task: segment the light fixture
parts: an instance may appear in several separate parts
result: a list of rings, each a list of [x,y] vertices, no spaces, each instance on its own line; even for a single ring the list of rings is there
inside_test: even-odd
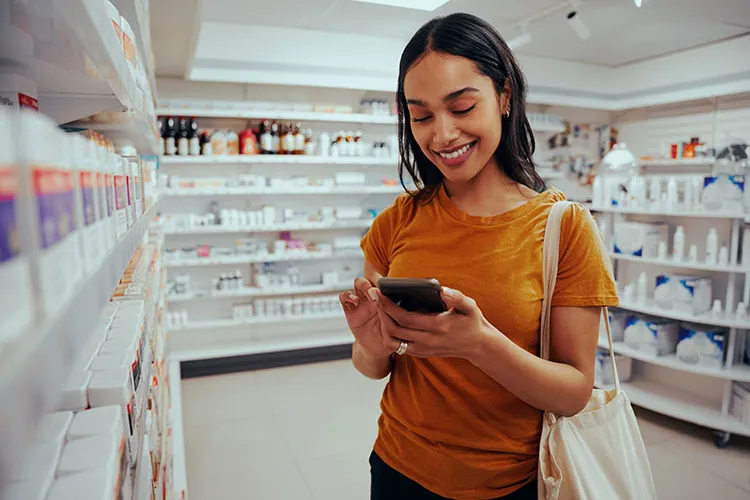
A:
[[[448,0],[351,0],[357,2],[377,4],[396,7],[427,11],[433,11],[448,2]]]
[[[576,10],[571,10],[567,15],[568,22],[579,38],[585,40],[589,38],[590,34],[588,27],[584,24],[578,11]]]
[[[642,6],[642,0],[633,0],[636,7],[639,8]]]
[[[532,35],[527,31],[524,30],[518,35],[507,41],[508,46],[513,50],[516,50],[521,47],[530,43],[533,39]]]

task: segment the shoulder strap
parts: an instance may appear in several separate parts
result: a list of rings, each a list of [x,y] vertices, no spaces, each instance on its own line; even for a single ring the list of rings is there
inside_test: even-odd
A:
[[[543,288],[544,296],[543,300],[540,327],[540,357],[544,359],[550,359],[550,328],[552,299],[556,285],[559,257],[559,248],[562,218],[565,212],[572,203],[568,201],[559,201],[554,204],[549,213],[544,236],[543,255]],[[613,348],[607,309],[603,307],[603,316],[608,339],[610,356],[612,363],[616,391],[620,393],[620,383],[614,356]]]

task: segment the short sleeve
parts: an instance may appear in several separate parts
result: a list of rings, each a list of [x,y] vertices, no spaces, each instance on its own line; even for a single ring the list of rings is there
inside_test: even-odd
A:
[[[390,266],[393,244],[399,224],[401,207],[403,201],[400,196],[393,204],[381,212],[374,220],[372,225],[361,241],[360,245],[364,253],[366,260],[371,263],[382,276],[387,276]]]
[[[579,204],[574,204],[566,210],[562,220],[559,263],[556,286],[552,302],[552,306],[586,307],[591,306],[617,306],[618,298],[611,263],[598,226],[588,210]]]

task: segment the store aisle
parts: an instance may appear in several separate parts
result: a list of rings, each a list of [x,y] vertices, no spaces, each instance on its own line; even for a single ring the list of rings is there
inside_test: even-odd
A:
[[[380,395],[385,382],[367,380],[355,372],[349,360],[186,380],[182,382],[183,411],[189,495],[190,500],[368,500],[369,483],[368,456],[375,437]],[[710,431],[638,409],[639,422],[647,445],[660,498],[665,500],[719,498],[723,500],[746,500],[750,494],[750,441],[734,437],[728,449],[720,450],[714,446]]]

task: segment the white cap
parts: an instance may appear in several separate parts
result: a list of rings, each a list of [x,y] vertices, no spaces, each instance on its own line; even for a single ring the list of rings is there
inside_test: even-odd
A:
[[[113,434],[99,434],[69,442],[63,450],[58,467],[58,473],[59,477],[101,468],[109,469],[114,472],[117,467],[122,438]]]
[[[42,443],[59,441],[64,442],[65,436],[73,418],[73,413],[69,411],[63,411],[61,412],[56,412],[43,415],[39,424],[34,438],[37,443]]]
[[[124,434],[123,418],[122,415],[123,410],[121,406],[111,405],[76,413],[72,423],[68,432],[68,437],[71,441],[101,434],[111,435],[117,438],[121,438]]]
[[[129,403],[132,395],[129,369],[113,369],[94,373],[88,388],[88,396],[91,407],[98,407],[112,405],[124,405]]]
[[[92,375],[90,371],[77,371],[72,373],[66,382],[60,394],[59,401],[54,409],[60,411],[68,410],[71,411],[77,411],[82,410],[88,407],[87,391]]]

